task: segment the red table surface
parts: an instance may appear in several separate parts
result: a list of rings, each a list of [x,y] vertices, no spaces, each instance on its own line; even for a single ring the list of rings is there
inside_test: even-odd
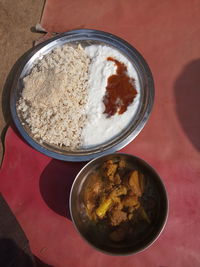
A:
[[[199,18],[200,10],[200,1],[189,0],[159,1],[152,0],[144,1],[119,0],[97,1],[88,0],[66,1],[48,0],[46,4],[41,24],[47,31],[60,32],[80,27],[93,28],[111,32],[125,39],[141,52],[146,59],[153,73],[156,91],[154,108],[149,121],[138,137],[121,151],[141,157],[155,168],[163,179],[168,192],[170,208],[168,221],[165,230],[157,241],[145,251],[136,255],[120,257],[106,255],[93,249],[79,236],[69,218],[68,201],[70,187],[75,176],[84,163],[75,163],[63,162],[46,157],[30,147],[9,127],[5,142],[6,151],[0,174],[0,190],[19,221],[29,240],[33,253],[43,261],[53,266],[59,267],[72,266],[111,266],[115,267],[119,266],[178,267],[200,266],[200,201],[199,197],[200,179],[200,128],[199,121],[200,99],[200,22]]]

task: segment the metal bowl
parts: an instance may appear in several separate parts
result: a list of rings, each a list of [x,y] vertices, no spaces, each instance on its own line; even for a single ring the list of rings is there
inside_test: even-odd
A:
[[[151,72],[147,64],[138,51],[125,41],[114,35],[104,32],[95,30],[81,29],[63,33],[37,46],[24,58],[23,62],[19,68],[14,80],[11,92],[10,104],[12,117],[15,124],[20,133],[23,137],[32,147],[50,157],[67,161],[87,161],[96,157],[114,152],[122,148],[133,140],[137,136],[144,126],[148,119],[153,105],[154,95],[154,85]],[[85,46],[93,44],[104,44],[112,47],[116,49],[129,59],[129,60],[134,66],[138,74],[141,91],[140,96],[140,103],[135,115],[126,129],[125,129],[118,135],[111,140],[98,146],[91,148],[73,151],[70,151],[62,147],[45,143],[41,144],[33,138],[29,128],[22,124],[22,122],[18,115],[16,108],[16,104],[20,98],[23,87],[23,78],[29,74],[34,66],[42,56],[48,53],[57,46],[61,46],[66,43],[74,43],[78,42]]]
[[[140,158],[128,154],[118,153],[112,154],[100,157],[93,160],[83,167],[76,177],[72,186],[70,194],[70,203],[69,201],[71,217],[77,230],[84,239],[92,246],[96,249],[108,254],[119,255],[123,255],[134,254],[147,248],[158,238],[164,227],[167,219],[168,211],[168,201],[165,187],[161,179],[152,167]],[[84,202],[84,193],[90,178],[90,174],[100,167],[105,161],[111,159],[115,162],[121,159],[125,160],[129,166],[142,172],[146,178],[150,180],[150,184],[156,197],[157,202],[153,219],[149,225],[145,228],[137,229],[135,236],[127,240],[117,243],[110,240],[107,233],[103,233],[88,218],[86,214]]]

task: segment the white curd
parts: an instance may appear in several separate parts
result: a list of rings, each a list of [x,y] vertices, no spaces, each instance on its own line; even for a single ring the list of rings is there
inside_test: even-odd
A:
[[[117,50],[108,46],[98,45],[92,45],[85,48],[86,53],[91,59],[91,63],[89,67],[89,76],[88,101],[86,105],[86,109],[87,119],[86,124],[82,132],[82,146],[88,148],[102,144],[108,141],[114,137],[120,134],[123,129],[126,128],[136,113],[139,105],[140,93],[140,89],[138,75],[136,71],[130,61],[123,55]],[[106,60],[109,56],[125,64],[127,68],[127,73],[129,77],[135,79],[135,85],[137,92],[137,94],[133,101],[133,103],[129,105],[126,111],[122,114],[116,114],[110,117],[104,114],[105,107],[103,101],[103,97],[105,96],[106,90],[107,81],[108,77],[116,73],[117,68],[114,62]]]

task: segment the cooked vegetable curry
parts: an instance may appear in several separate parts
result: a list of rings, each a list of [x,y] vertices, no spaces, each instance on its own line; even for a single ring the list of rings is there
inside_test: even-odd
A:
[[[138,221],[142,221],[147,224],[151,224],[151,216],[149,216],[147,211],[143,204],[142,198],[146,190],[146,184],[144,175],[138,169],[131,169],[123,159],[116,162],[112,160],[106,160],[101,167],[91,174],[89,183],[84,194],[84,203],[89,220],[98,224],[103,224],[108,226],[109,230],[109,239],[116,242],[124,240],[124,238],[134,230],[134,226]]]

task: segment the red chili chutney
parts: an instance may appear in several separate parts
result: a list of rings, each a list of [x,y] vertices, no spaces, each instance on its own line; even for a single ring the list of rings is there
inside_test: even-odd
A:
[[[106,93],[103,99],[103,102],[105,106],[105,110],[104,113],[106,113],[108,117],[109,117],[117,113],[122,114],[126,111],[128,106],[132,103],[137,93],[135,86],[134,79],[130,78],[127,74],[127,67],[122,63],[117,60],[112,58],[113,57],[108,57],[107,60],[109,61],[113,61],[117,67],[116,74],[110,76],[107,81],[106,92]]]

